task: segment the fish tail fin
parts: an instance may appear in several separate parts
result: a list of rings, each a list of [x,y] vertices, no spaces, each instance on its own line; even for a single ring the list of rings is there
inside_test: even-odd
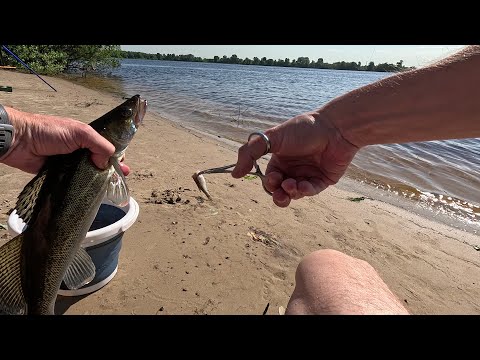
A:
[[[21,252],[23,240],[23,234],[20,234],[5,244],[0,249],[0,312],[16,315],[26,314],[27,310],[27,306],[22,284],[22,272],[21,268],[22,264],[22,257]]]

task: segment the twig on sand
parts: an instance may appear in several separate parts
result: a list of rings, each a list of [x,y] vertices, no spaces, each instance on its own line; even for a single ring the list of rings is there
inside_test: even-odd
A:
[[[240,123],[241,121],[243,125],[243,120],[241,120],[241,116],[248,110],[248,107],[246,107],[242,112],[239,104],[237,119],[232,117],[233,121],[237,122],[237,127],[239,127]]]
[[[353,202],[358,202],[362,201],[366,199],[373,200],[373,199],[369,197],[362,196],[360,197],[348,197],[347,199]]]

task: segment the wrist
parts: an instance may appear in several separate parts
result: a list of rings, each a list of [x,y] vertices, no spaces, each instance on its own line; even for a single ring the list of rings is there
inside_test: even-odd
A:
[[[13,142],[14,135],[15,131],[10,121],[9,116],[5,108],[0,104],[0,159],[2,159],[9,151]]]
[[[19,119],[18,115],[19,111],[7,106],[1,106],[0,115],[2,118],[2,122],[0,123],[0,127],[4,127],[11,131],[11,138],[4,140],[8,140],[9,144],[5,147],[4,151],[0,153],[0,163],[6,163],[7,158],[9,158],[11,153],[14,151],[18,144],[24,130],[22,124],[23,122]],[[3,122],[5,125],[2,126]]]
[[[342,121],[345,119],[344,115],[337,111],[336,110],[334,105],[333,107],[330,103],[317,110],[313,115],[315,121],[319,121],[326,125],[331,131],[330,132],[334,139],[331,139],[345,144],[346,146],[355,148],[357,150],[366,145],[361,141],[354,135],[357,135],[353,128],[348,128],[345,121]]]

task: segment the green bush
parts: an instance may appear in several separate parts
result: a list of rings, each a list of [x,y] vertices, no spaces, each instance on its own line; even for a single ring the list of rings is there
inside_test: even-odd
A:
[[[84,77],[88,73],[101,71],[110,68],[118,67],[119,63],[118,59],[120,51],[120,45],[13,45],[7,47],[31,68],[39,74],[52,75],[69,72],[81,72]],[[20,67],[18,61],[8,53],[4,51],[2,55],[7,65],[16,66],[23,71],[30,71],[21,65]]]

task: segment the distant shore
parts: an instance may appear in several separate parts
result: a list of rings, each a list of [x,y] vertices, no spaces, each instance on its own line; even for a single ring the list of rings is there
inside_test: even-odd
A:
[[[195,56],[191,54],[186,55],[166,54],[156,54],[121,50],[122,59],[164,60],[171,61],[200,62],[221,63],[227,64],[248,65],[266,66],[289,67],[319,69],[344,70],[353,71],[399,72],[415,69],[415,67],[407,67],[403,65],[403,59],[395,64],[389,63],[382,63],[375,65],[373,61],[369,62],[368,65],[361,65],[361,62],[349,61],[340,61],[332,63],[324,62],[323,58],[319,58],[315,61],[308,58],[310,57],[299,57],[295,59],[284,58],[275,60],[264,57],[254,57],[253,59],[245,58],[238,58],[235,54],[228,57],[225,55],[221,56],[215,56],[212,58],[203,58]]]

